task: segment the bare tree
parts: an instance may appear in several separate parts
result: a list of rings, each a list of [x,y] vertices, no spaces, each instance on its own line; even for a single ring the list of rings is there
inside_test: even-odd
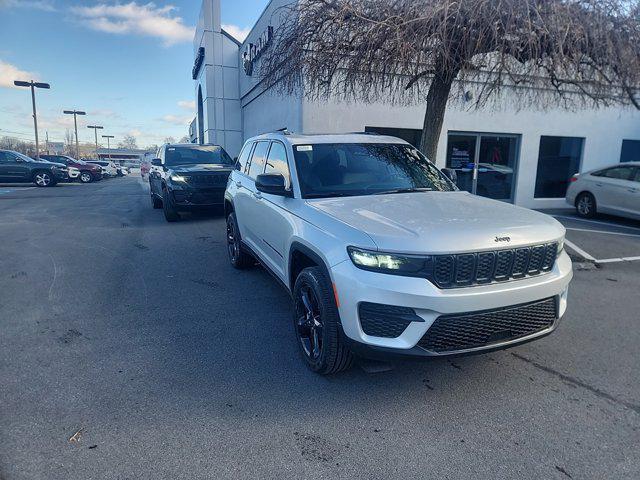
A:
[[[64,153],[71,156],[76,155],[75,143],[75,139],[74,134],[70,129],[66,129],[64,139]]]
[[[281,22],[275,33],[273,46],[265,51],[257,71],[261,80],[281,93],[303,92],[311,99],[335,98],[370,102],[383,100],[401,104],[427,102],[420,149],[430,158],[435,159],[445,111],[450,100],[470,101],[473,108],[484,107],[490,100],[503,102],[506,93],[520,109],[525,106],[573,108],[630,103],[640,110],[639,90],[640,80],[640,9],[638,0],[301,0],[275,12]]]
[[[171,144],[176,142],[174,137],[170,136],[169,136],[164,139],[164,143],[166,143]]]
[[[31,157],[35,156],[35,146],[33,142],[24,141],[13,137],[5,136],[0,138],[0,149],[3,149],[16,151]]]
[[[135,137],[131,135],[125,135],[123,139],[118,145],[119,148],[128,149],[136,149],[138,148],[137,143],[137,141]]]

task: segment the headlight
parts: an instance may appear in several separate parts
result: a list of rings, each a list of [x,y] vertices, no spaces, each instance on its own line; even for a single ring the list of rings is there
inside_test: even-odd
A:
[[[184,183],[187,181],[187,177],[179,175],[171,175],[170,177],[171,181],[176,182]]]
[[[565,239],[563,238],[558,242],[557,253],[557,258],[559,257],[564,250],[564,245]]]
[[[432,269],[432,257],[428,256],[410,255],[387,253],[365,250],[354,247],[347,248],[350,257],[355,266],[361,269],[366,270],[389,274],[407,276],[416,276],[423,277],[427,276]]]

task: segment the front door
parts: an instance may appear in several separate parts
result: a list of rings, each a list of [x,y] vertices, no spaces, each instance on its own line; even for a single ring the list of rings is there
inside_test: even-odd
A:
[[[515,178],[517,170],[519,139],[518,135],[462,133],[450,133],[448,137],[447,156],[446,160],[448,168],[456,169],[458,179],[457,184],[460,189],[485,197],[513,202],[515,189]]]

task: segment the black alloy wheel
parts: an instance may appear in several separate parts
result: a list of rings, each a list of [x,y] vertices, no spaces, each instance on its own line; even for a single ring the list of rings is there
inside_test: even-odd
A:
[[[234,211],[227,216],[226,227],[227,249],[230,261],[233,267],[237,269],[244,269],[254,265],[255,261],[253,257],[244,251],[242,248],[240,235]]]
[[[318,300],[314,292],[309,285],[305,284],[301,288],[296,299],[297,332],[304,354],[312,361],[317,361],[320,357],[322,353],[323,341],[323,327],[320,308]]]

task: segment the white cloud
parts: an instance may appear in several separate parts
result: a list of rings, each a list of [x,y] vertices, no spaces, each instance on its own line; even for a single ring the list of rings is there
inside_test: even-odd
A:
[[[14,80],[25,80],[23,81],[36,80],[38,76],[33,73],[21,70],[16,66],[0,60],[0,87],[11,88],[20,88],[14,86]]]
[[[177,105],[181,108],[192,112],[195,112],[196,108],[196,103],[194,100],[190,101],[186,101],[182,100],[184,101],[179,101]]]
[[[131,129],[127,134],[137,138],[142,136],[142,132],[140,130],[136,129]]]
[[[71,12],[75,14],[78,20],[90,28],[100,31],[113,34],[132,34],[159,38],[163,40],[165,46],[170,46],[178,43],[193,41],[194,27],[185,25],[183,18],[175,15],[176,6],[170,5],[160,7],[153,3],[140,4],[134,2],[123,4],[112,4],[101,3],[93,6],[77,7],[72,7]]]
[[[169,114],[162,117],[161,119],[162,121],[173,125],[182,126],[189,125],[193,118],[191,116],[173,115]]]
[[[0,0],[0,8],[28,8],[35,9],[52,12],[56,10],[56,9],[52,0]]]
[[[222,24],[222,29],[241,42],[245,40],[247,36],[250,32],[251,28],[248,27],[242,28],[236,25],[230,24]]]

